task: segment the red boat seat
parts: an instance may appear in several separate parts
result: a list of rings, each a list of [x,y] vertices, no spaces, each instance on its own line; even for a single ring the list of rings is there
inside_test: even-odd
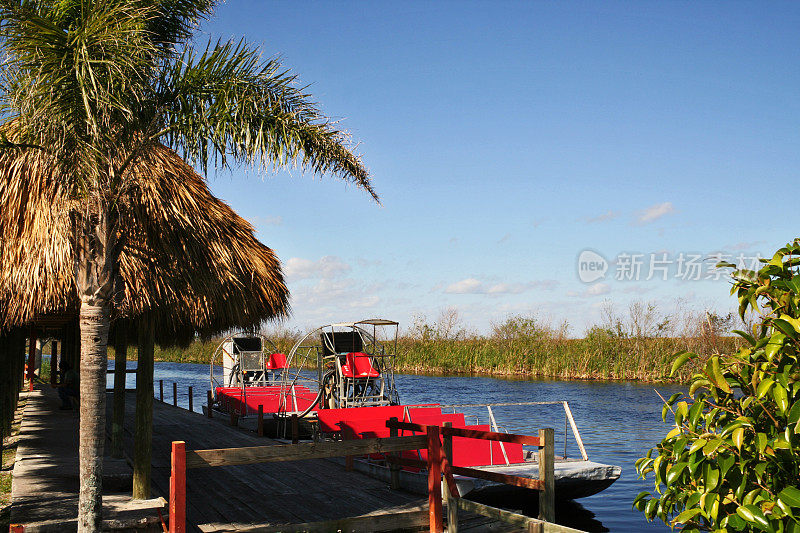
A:
[[[351,352],[346,354],[345,362],[342,366],[342,373],[343,377],[356,379],[367,378],[376,378],[380,376],[380,373],[372,364],[370,356],[361,352]]]
[[[409,407],[406,412],[405,417],[403,420],[407,422],[418,423],[424,423],[417,421],[419,417],[442,416],[441,407],[437,404],[433,404],[428,406]],[[430,424],[440,425],[430,420],[429,421]]]
[[[274,371],[275,370],[282,370],[288,368],[285,354],[281,353],[271,353],[266,364],[266,369]]]
[[[387,420],[393,417],[403,420],[404,412],[404,406],[382,406],[332,409],[320,409],[318,412],[319,430],[323,433],[337,433],[342,429],[338,426],[342,421],[351,420],[381,419],[384,426]]]

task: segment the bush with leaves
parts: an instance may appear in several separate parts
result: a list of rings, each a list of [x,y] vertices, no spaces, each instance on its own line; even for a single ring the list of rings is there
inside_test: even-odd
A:
[[[751,332],[736,331],[747,343],[732,355],[710,355],[701,371],[691,377],[688,396],[678,392],[666,401],[661,416],[674,418],[675,426],[657,446],[635,463],[641,479],[653,475],[656,494],[641,492],[634,501],[634,506],[652,520],[656,517],[683,531],[764,531],[774,533],[800,533],[800,364],[800,242],[799,238],[781,249],[758,271],[734,270],[732,293],[738,296],[740,317],[750,312],[759,317]],[[682,352],[672,364],[672,374],[697,354]],[[723,263],[724,267],[736,268],[733,264]]]

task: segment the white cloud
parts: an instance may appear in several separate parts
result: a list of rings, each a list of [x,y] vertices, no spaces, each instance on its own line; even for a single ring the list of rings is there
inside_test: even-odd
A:
[[[606,222],[617,218],[621,213],[610,210],[602,214],[592,217],[584,217],[583,220],[587,223],[597,223]]]
[[[600,282],[593,285],[582,291],[570,291],[566,294],[571,297],[586,298],[591,298],[607,294],[611,292],[611,288],[609,284],[604,282]]]
[[[608,283],[604,283],[600,282],[591,286],[585,291],[588,296],[597,296],[607,294],[610,292],[610,287]]]
[[[553,289],[559,283],[554,280],[548,280],[534,281],[522,283],[508,283],[486,284],[474,278],[468,278],[449,285],[445,290],[446,293],[455,294],[487,294],[491,295],[512,294],[520,294],[529,290],[536,288],[547,290]]]
[[[662,203],[653,205],[643,210],[638,213],[636,222],[639,224],[648,224],[665,216],[675,212],[674,205],[670,202],[664,202]]]
[[[316,261],[295,257],[289,259],[285,265],[285,272],[288,281],[297,281],[305,279],[330,279],[338,277],[350,271],[351,266],[335,256],[325,256]]]
[[[457,294],[474,294],[483,292],[483,284],[478,280],[474,278],[468,278],[449,285],[445,290],[446,293]]]

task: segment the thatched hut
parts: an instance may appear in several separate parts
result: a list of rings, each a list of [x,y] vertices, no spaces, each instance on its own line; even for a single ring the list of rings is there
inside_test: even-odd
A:
[[[136,464],[147,468],[146,477],[136,481],[140,496],[149,492],[149,440],[152,393],[152,348],[154,337],[161,344],[184,342],[196,334],[209,335],[232,328],[255,329],[265,320],[288,314],[288,293],[277,256],[253,236],[253,227],[209,191],[203,179],[175,153],[158,145],[140,158],[130,173],[134,178],[118,200],[121,275],[116,279],[114,316],[120,325],[123,317],[139,329],[140,359],[137,380],[137,421],[145,426],[137,440]],[[0,155],[0,281],[0,373],[8,383],[8,400],[1,399],[4,422],[13,411],[21,373],[25,338],[35,336],[37,328],[55,328],[55,335],[62,339],[62,354],[76,362],[80,352],[77,331],[77,301],[74,262],[76,250],[74,209],[81,205],[59,180],[39,151]],[[125,345],[126,334],[117,335],[121,347]],[[159,324],[158,332],[147,326],[155,321]],[[124,364],[124,347],[117,362]]]

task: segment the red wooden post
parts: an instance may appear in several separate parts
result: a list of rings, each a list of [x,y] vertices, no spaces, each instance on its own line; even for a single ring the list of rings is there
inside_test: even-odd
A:
[[[31,327],[30,331],[29,346],[29,353],[27,369],[28,378],[29,382],[29,391],[33,391],[33,385],[35,365],[36,344],[37,344],[36,332],[35,328]]]
[[[263,413],[263,405],[260,404],[258,407],[258,418],[257,433],[259,437],[263,437],[264,436]]]
[[[213,417],[212,410],[212,393],[210,389],[208,392],[207,390],[207,414],[208,418],[212,418]]]
[[[169,533],[184,533],[186,530],[186,453],[184,441],[173,441],[172,443],[169,512]]]
[[[432,533],[442,533],[443,529],[443,513],[441,483],[441,456],[442,454],[439,427],[431,425],[427,427],[428,448],[427,453],[428,478],[429,530]]]
[[[188,410],[193,413],[193,390],[192,386],[188,386]]]
[[[10,524],[9,529],[9,533],[24,533],[24,525],[20,524]]]

